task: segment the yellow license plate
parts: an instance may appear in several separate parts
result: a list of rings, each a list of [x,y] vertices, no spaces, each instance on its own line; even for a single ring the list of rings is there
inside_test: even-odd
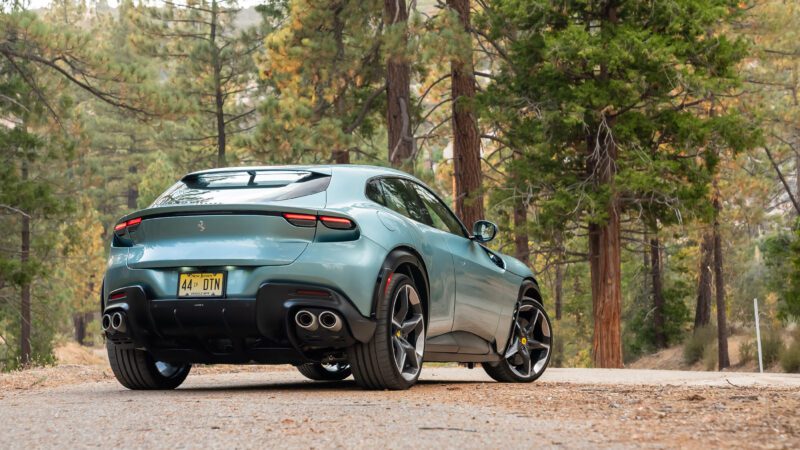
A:
[[[218,273],[181,273],[179,277],[178,290],[178,297],[223,297],[224,273],[220,272]]]

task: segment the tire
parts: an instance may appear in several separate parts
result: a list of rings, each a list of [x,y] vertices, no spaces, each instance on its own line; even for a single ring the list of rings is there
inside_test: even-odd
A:
[[[424,352],[425,332],[426,327],[423,306],[412,278],[400,273],[394,273],[376,305],[376,314],[377,324],[375,333],[371,341],[365,344],[359,343],[348,348],[348,358],[356,383],[364,389],[373,389],[404,390],[414,385],[418,379],[422,366],[422,356]],[[407,307],[403,314],[404,302]],[[407,335],[405,330],[411,330]]]
[[[534,299],[527,297],[523,297],[519,304],[514,316],[508,347],[504,352],[502,361],[494,363],[483,363],[483,368],[490,377],[499,382],[506,382],[523,383],[535,381],[544,373],[550,361],[552,341],[552,328],[550,319],[542,305]],[[523,351],[519,351],[520,346],[524,346],[528,353],[528,373],[523,370],[526,366]],[[532,333],[524,333],[528,329],[532,329]]]
[[[191,364],[174,365],[156,361],[147,351],[127,348],[120,348],[111,342],[107,342],[107,350],[111,369],[119,383],[130,390],[169,390],[174,389],[181,385],[188,375],[191,368]]]
[[[307,378],[317,381],[340,381],[350,376],[352,372],[349,365],[347,364],[324,365],[319,363],[308,363],[297,366],[298,371]]]

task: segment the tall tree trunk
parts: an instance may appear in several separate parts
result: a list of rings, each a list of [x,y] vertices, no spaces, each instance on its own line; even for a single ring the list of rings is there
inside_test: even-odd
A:
[[[593,363],[596,368],[619,368],[623,367],[621,336],[621,267],[620,216],[619,199],[615,185],[617,146],[612,134],[614,119],[601,112],[601,122],[596,124],[597,133],[587,135],[588,165],[589,175],[598,190],[607,189],[610,194],[606,205],[602,206],[607,218],[603,223],[589,223],[589,252],[593,305]],[[605,7],[605,21],[613,24],[618,21],[615,2],[608,2]],[[608,68],[604,63],[600,68],[600,80],[608,79]]]
[[[561,262],[557,263],[555,268],[556,272],[555,277],[555,318],[558,322],[562,319],[563,309],[563,284],[565,267],[564,267]]]
[[[701,258],[699,270],[699,277],[697,295],[696,311],[695,315],[694,328],[695,333],[701,328],[708,326],[711,318],[713,255],[714,244],[713,233],[706,231],[703,235],[700,250]]]
[[[795,198],[800,200],[800,152],[797,151],[795,160],[796,178]],[[800,211],[796,211],[799,218],[800,216]]]
[[[131,175],[131,180],[128,188],[127,195],[127,206],[129,210],[137,209],[138,205],[138,190],[137,186],[133,180],[137,172],[137,166],[131,165],[128,170]]]
[[[345,54],[344,31],[345,22],[340,18],[343,12],[344,4],[340,2],[335,8],[333,19],[333,29],[331,30],[336,46],[336,51],[335,62],[341,62],[344,58]],[[337,93],[333,101],[334,113],[335,117],[345,117],[346,113],[345,108],[345,96],[347,88],[346,82],[344,87],[341,91]],[[350,164],[350,153],[348,148],[334,148],[332,151],[332,159],[335,164]]]
[[[74,337],[76,342],[80,345],[85,345],[86,332],[87,320],[87,313],[81,312],[74,312],[73,315]]]
[[[718,191],[713,200],[714,213],[713,236],[714,258],[714,271],[716,298],[717,315],[719,364],[719,370],[722,370],[730,366],[727,335],[727,324],[723,269],[722,251],[719,218],[721,211],[721,204]],[[714,186],[716,191],[716,180]]]
[[[564,260],[565,250],[563,243],[563,236],[561,232],[555,234],[555,241],[557,256],[556,254],[555,279],[554,287],[555,303],[555,317],[558,322],[562,319],[563,311],[563,293],[564,273],[566,268],[562,262]]]
[[[514,200],[513,210],[514,228],[515,257],[530,267],[530,253],[527,226],[527,205],[524,199],[520,197]]]
[[[618,194],[615,189],[615,177],[617,150],[614,140],[607,136],[597,136],[588,138],[589,171],[597,185],[610,188],[611,195],[606,207],[607,219],[606,223],[589,223],[589,256],[591,272],[594,329],[593,342],[593,358],[594,366],[600,368],[619,368],[623,367],[621,337],[621,293],[620,226]]]
[[[472,57],[465,61],[451,60],[451,95],[453,103],[452,125],[453,131],[453,152],[455,187],[454,193],[456,212],[469,228],[476,221],[482,219],[484,214],[481,186],[482,179],[480,153],[480,136],[475,115],[471,103],[476,91]],[[465,30],[470,31],[470,0],[447,0],[447,5],[457,13]]]
[[[31,345],[31,286],[29,281],[25,281],[21,287],[21,323],[20,346],[20,361],[23,366],[30,364],[32,358]],[[22,215],[20,258],[21,266],[25,269],[30,257],[31,220],[29,215]],[[27,160],[23,160],[21,177],[24,182],[28,180],[28,164]]]
[[[557,235],[558,249],[558,260],[555,267],[554,298],[555,296],[555,312],[556,328],[560,327],[560,322],[562,318],[563,310],[563,290],[565,266],[562,263],[564,250],[562,244],[562,237],[560,233]],[[564,344],[563,339],[555,339],[554,364],[555,367],[563,367],[564,363]]]
[[[401,33],[400,49],[389,49],[386,78],[387,88],[388,157],[392,166],[399,167],[408,162],[413,153],[413,146],[414,142],[411,136],[410,97],[410,66],[405,53],[407,40],[407,25],[408,13],[405,0],[384,0],[384,21],[388,32],[392,31]]]
[[[796,177],[795,182],[796,186],[795,193],[795,199],[800,199],[800,147],[796,148],[792,146],[792,149],[795,153],[795,167]],[[798,91],[796,87],[792,90],[793,98],[793,102],[796,112],[800,107],[800,99],[798,96]],[[800,145],[800,126],[796,123],[794,128],[796,140],[795,141],[795,145]],[[798,74],[796,68],[793,72],[793,76],[796,81]],[[797,211],[798,218],[800,218],[800,211]]]
[[[667,344],[664,327],[665,323],[664,314],[664,303],[662,280],[662,267],[660,243],[657,233],[650,241],[651,272],[652,276],[653,305],[654,335],[654,344],[657,349],[665,348]]]
[[[222,90],[222,70],[219,52],[219,48],[216,46],[217,24],[219,13],[219,8],[217,0],[212,0],[212,8],[210,30],[210,42],[212,54],[213,77],[215,97],[215,113],[217,133],[217,167],[223,167],[227,165],[226,156],[226,136],[224,106],[224,96]]]

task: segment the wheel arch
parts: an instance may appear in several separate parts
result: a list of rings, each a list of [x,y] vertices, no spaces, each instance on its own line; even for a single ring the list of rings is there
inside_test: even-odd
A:
[[[523,280],[523,281],[520,287],[519,299],[526,296],[531,298],[535,300],[544,306],[544,303],[539,286],[537,282],[534,278],[528,277]]]
[[[371,315],[374,316],[376,309],[376,303],[382,290],[386,288],[391,273],[402,273],[412,278],[420,293],[425,313],[426,323],[428,320],[430,298],[429,297],[430,289],[427,269],[423,259],[419,253],[411,247],[407,246],[398,246],[390,251],[383,263],[376,284],[371,311]]]

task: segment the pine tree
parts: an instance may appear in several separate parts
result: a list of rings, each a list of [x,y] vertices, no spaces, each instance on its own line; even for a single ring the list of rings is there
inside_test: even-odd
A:
[[[451,62],[451,92],[453,109],[452,114],[454,182],[455,213],[469,226],[484,217],[482,184],[480,132],[478,128],[474,102],[476,90],[472,53],[468,52]],[[470,0],[448,0],[447,5],[457,16],[461,25],[466,32],[471,29]]]
[[[207,150],[213,149],[215,163],[218,167],[227,165],[231,137],[253,129],[256,109],[252,96],[256,90],[254,57],[262,46],[262,37],[255,29],[237,30],[235,19],[240,10],[235,0],[203,0],[198,2],[184,3],[165,1],[163,6],[149,8],[136,21],[141,33],[135,41],[140,51],[170,64],[169,85],[189,104],[176,111],[186,116],[188,128],[180,139],[189,147],[200,152],[194,159],[199,162],[208,157]]]
[[[727,93],[737,85],[735,66],[744,55],[745,45],[716,31],[719,23],[729,23],[737,12],[736,2],[687,0],[664,3],[637,1],[596,0],[559,2],[537,1],[522,3],[511,1],[496,1],[495,35],[511,41],[509,55],[501,73],[487,93],[495,106],[491,113],[510,118],[504,138],[518,148],[525,148],[532,185],[547,183],[548,196],[540,203],[542,222],[561,224],[570,219],[588,228],[588,254],[591,271],[594,324],[593,360],[596,367],[622,367],[620,324],[621,304],[621,224],[629,211],[644,211],[647,217],[668,223],[685,216],[708,214],[703,202],[716,156],[702,149],[714,142],[739,150],[750,144],[746,126],[733,111],[709,118],[702,110],[715,92]]]
[[[267,38],[265,54],[261,55],[259,66],[262,79],[272,87],[275,95],[266,98],[260,107],[261,118],[252,151],[259,157],[267,156],[274,161],[298,161],[347,163],[351,161],[351,150],[357,150],[356,135],[370,139],[377,128],[375,113],[386,91],[384,66],[381,59],[381,50],[383,26],[382,2],[371,0],[366,2],[350,0],[294,0],[291,4],[287,19],[281,28]]]
[[[384,0],[384,22],[386,30],[386,77],[387,107],[388,159],[392,165],[397,167],[409,162],[413,152],[415,141],[412,135],[412,110],[410,90],[411,76],[411,70],[408,52],[408,27],[407,23],[409,16],[405,0]]]

